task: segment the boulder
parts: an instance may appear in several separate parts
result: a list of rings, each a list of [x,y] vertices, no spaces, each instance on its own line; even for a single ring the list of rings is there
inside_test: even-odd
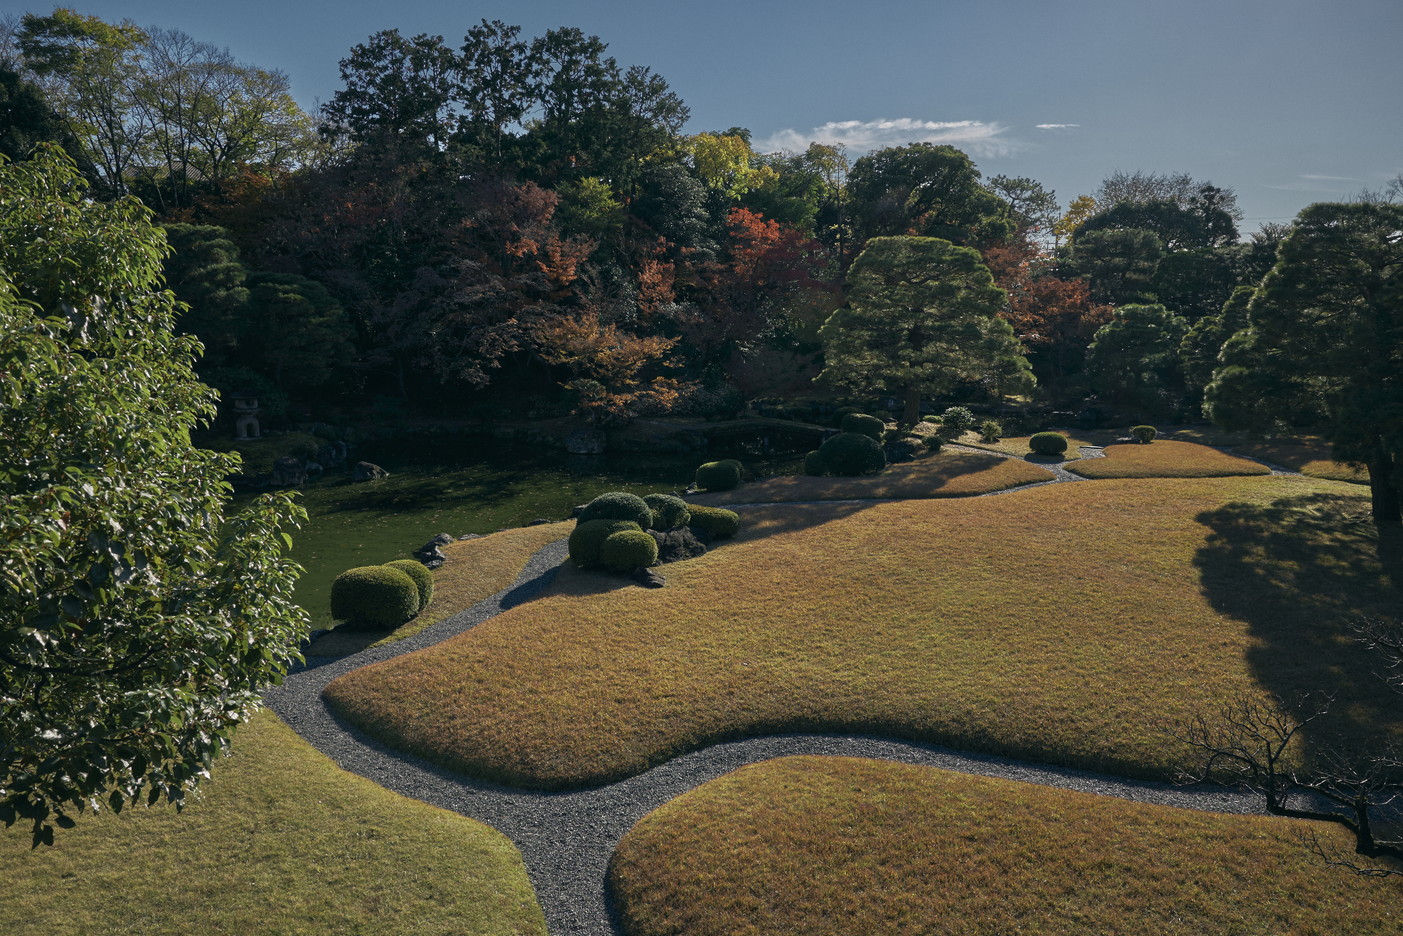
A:
[[[666,531],[648,530],[648,532],[658,544],[658,563],[677,562],[706,554],[707,547],[690,527],[680,527]]]
[[[307,463],[302,459],[292,456],[283,456],[276,459],[273,464],[271,483],[273,487],[287,487],[300,485],[305,482],[307,473]]]
[[[345,466],[348,457],[349,447],[347,443],[342,441],[332,441],[324,444],[320,447],[316,455],[316,461],[326,466],[333,467]]]
[[[379,466],[369,462],[362,461],[355,464],[352,471],[352,480],[356,482],[362,482],[381,479],[388,477],[390,473]]]
[[[632,572],[630,576],[636,583],[644,587],[651,588],[660,588],[665,587],[666,581],[664,577],[653,570],[649,568],[639,567]]]
[[[442,533],[434,537],[413,553],[413,557],[430,569],[436,569],[443,565],[446,559],[439,548],[455,541],[450,534]]]

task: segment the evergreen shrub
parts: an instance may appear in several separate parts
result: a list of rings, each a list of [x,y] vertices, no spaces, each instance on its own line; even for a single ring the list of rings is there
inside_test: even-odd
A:
[[[332,616],[352,629],[379,630],[393,629],[415,615],[419,609],[419,590],[414,580],[402,570],[385,566],[364,566],[345,571],[333,581],[330,598]]]
[[[651,528],[663,531],[687,525],[690,517],[687,504],[677,496],[661,493],[645,495],[644,500],[652,512],[652,521]]]
[[[385,567],[401,570],[414,581],[419,595],[417,612],[424,610],[432,600],[434,588],[433,574],[426,566],[417,560],[409,559],[401,559],[385,563]]]
[[[981,441],[985,443],[993,443],[998,441],[1001,437],[1003,433],[1003,427],[1001,423],[995,420],[985,420],[981,425],[980,429],[981,435]]]
[[[882,441],[885,430],[885,423],[878,417],[860,413],[852,413],[843,417],[840,424],[841,431],[845,433],[858,433],[869,436],[878,442]]]
[[[828,473],[843,476],[854,476],[879,472],[886,467],[886,457],[879,442],[867,435],[850,432],[842,432],[824,441],[819,450],[820,456]]]
[[[821,476],[825,474],[825,469],[822,457],[818,451],[814,450],[807,453],[804,458],[803,467],[804,474],[810,476]]]
[[[1139,425],[1131,427],[1130,431],[1132,436],[1138,443],[1147,444],[1153,441],[1157,436],[1157,430],[1155,426],[1149,425]]]
[[[944,434],[951,438],[957,438],[965,432],[974,427],[976,420],[974,413],[966,407],[960,406],[955,406],[946,409],[941,418],[942,430]]]
[[[690,524],[692,528],[701,530],[714,539],[727,539],[733,537],[740,529],[740,518],[736,512],[728,509],[699,505],[689,504]]]
[[[606,569],[616,572],[627,572],[640,567],[648,567],[656,564],[658,553],[658,543],[649,533],[639,530],[622,530],[611,534],[603,541],[600,552],[600,561]]]
[[[636,522],[629,520],[605,519],[593,519],[577,523],[568,540],[568,549],[570,558],[575,565],[582,568],[590,568],[600,566],[602,545],[607,538],[617,532],[632,531],[641,531],[642,527]]]
[[[1052,431],[1045,431],[1037,433],[1030,437],[1029,445],[1032,452],[1036,454],[1052,456],[1064,454],[1068,446],[1068,439],[1060,433]]]
[[[696,487],[708,491],[728,491],[736,488],[741,484],[742,472],[739,462],[734,460],[724,460],[702,464],[696,471],[695,482]]]
[[[653,524],[651,510],[642,497],[626,492],[608,492],[598,496],[583,509],[576,520],[580,523],[598,519],[627,520],[636,523],[640,529],[647,529]]]

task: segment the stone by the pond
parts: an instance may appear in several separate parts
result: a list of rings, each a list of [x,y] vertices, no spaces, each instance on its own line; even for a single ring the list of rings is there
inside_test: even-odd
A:
[[[430,569],[437,569],[447,560],[440,550],[440,547],[453,543],[455,538],[445,532],[434,537],[413,553],[413,557]]]
[[[634,582],[644,587],[651,588],[660,588],[665,587],[666,581],[664,577],[653,570],[645,567],[638,567],[632,572],[630,576]]]
[[[281,456],[273,462],[271,484],[276,487],[286,487],[300,485],[306,480],[306,461],[293,456]]]
[[[527,526],[534,526],[551,524],[551,523],[557,522],[547,518],[536,518],[528,523]]]
[[[332,441],[324,444],[318,450],[316,457],[317,461],[325,465],[333,467],[343,466],[347,460],[349,449],[348,443],[341,441]]]
[[[606,439],[605,434],[600,430],[586,427],[574,430],[566,437],[565,444],[567,452],[573,454],[600,454],[605,451]]]
[[[352,480],[356,482],[362,482],[386,478],[390,473],[379,466],[369,462],[362,461],[355,464],[352,473]]]

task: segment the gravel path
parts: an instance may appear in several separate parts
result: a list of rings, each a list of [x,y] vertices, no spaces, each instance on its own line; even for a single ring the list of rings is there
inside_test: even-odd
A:
[[[1217,812],[1261,812],[1256,798],[1229,790],[1137,781],[988,756],[966,754],[934,746],[866,737],[814,735],[769,736],[718,744],[675,758],[641,775],[599,788],[562,793],[524,791],[468,778],[386,747],[333,716],[322,699],[322,689],[333,679],[356,668],[436,644],[542,592],[567,554],[565,542],[548,545],[532,557],[516,582],[504,591],[412,637],[340,659],[313,658],[264,695],[269,706],[298,733],[342,767],[398,793],[483,821],[507,835],[520,850],[553,936],[610,936],[618,932],[605,893],[606,866],[619,840],[644,814],[685,792],[741,766],[782,756],[805,754],[862,756],[1010,779],[1131,800]],[[1013,489],[1084,479],[1061,470],[1055,480]]]

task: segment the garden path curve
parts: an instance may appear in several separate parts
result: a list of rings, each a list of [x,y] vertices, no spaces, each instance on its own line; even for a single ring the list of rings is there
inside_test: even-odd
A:
[[[620,838],[647,813],[683,793],[742,766],[788,755],[844,755],[886,759],[1151,803],[1220,812],[1245,813],[1262,811],[1255,797],[1229,790],[1139,781],[875,737],[815,735],[764,736],[717,744],[677,757],[642,774],[606,786],[570,792],[528,791],[473,779],[383,745],[338,718],[323,701],[322,690],[332,679],[361,667],[433,645],[539,594],[549,585],[567,550],[563,540],[536,552],[513,586],[411,637],[339,659],[313,657],[264,694],[267,704],[295,731],[338,764],[393,791],[485,822],[509,837],[520,850],[552,936],[611,936],[619,931],[608,904],[605,882],[609,860]],[[999,493],[1081,479],[1060,469],[1052,482],[1039,482]]]

